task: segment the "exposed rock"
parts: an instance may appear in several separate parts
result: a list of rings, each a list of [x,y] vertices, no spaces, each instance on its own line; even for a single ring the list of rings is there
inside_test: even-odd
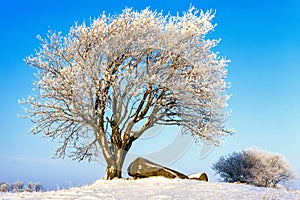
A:
[[[198,173],[192,174],[188,176],[190,180],[191,179],[203,181],[208,181],[208,178],[205,172],[202,172]]]
[[[139,157],[136,159],[129,165],[128,170],[127,169],[129,175],[135,178],[143,178],[155,176],[162,176],[168,178],[176,178],[187,179],[189,178],[185,175],[176,171],[162,166],[148,160],[141,157]]]

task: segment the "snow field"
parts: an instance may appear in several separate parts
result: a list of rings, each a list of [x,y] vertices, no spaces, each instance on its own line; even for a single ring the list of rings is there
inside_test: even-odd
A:
[[[291,191],[284,189],[265,188],[261,187],[255,187],[248,185],[224,183],[203,182],[194,180],[174,179],[168,179],[160,177],[156,177],[152,178],[135,180],[129,180],[119,179],[110,181],[100,180],[97,181],[91,185],[71,188],[67,190],[51,191],[40,193],[29,193],[25,192],[21,193],[0,193],[0,199],[5,200],[41,200],[39,199],[48,200],[75,200],[79,199],[88,200],[110,199],[114,200],[121,199],[134,199],[132,200],[149,199],[161,200],[168,199],[200,199],[211,200],[215,199],[222,200],[246,199],[251,200],[257,200],[261,199],[265,200],[269,199],[284,200],[300,200],[300,191],[295,190]]]

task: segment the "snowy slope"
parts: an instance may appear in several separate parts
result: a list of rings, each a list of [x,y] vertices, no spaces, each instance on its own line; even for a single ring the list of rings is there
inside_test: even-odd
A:
[[[218,200],[225,199],[250,199],[254,200],[263,199],[272,199],[277,200],[281,199],[292,200],[300,199],[300,191],[288,191],[284,189],[276,189],[255,187],[247,185],[223,183],[202,182],[194,180],[173,179],[169,179],[158,177],[154,178],[133,180],[124,180],[122,179],[109,181],[101,180],[96,181],[94,184],[88,186],[72,188],[68,190],[52,191],[41,193],[0,193],[0,199],[6,200],[19,199],[31,200],[50,199],[73,199],[71,200],[80,199],[92,200],[105,199],[134,199],[138,200],[143,199],[153,199],[157,200],[168,199],[214,199]]]

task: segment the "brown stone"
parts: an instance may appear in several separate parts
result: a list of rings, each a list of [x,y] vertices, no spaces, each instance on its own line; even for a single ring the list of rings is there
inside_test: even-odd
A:
[[[208,177],[206,173],[202,172],[198,173],[197,173],[189,175],[188,177],[191,179],[202,181],[208,181]]]
[[[168,178],[176,178],[187,179],[189,178],[185,175],[181,173],[176,171],[162,166],[148,160],[144,158],[140,157],[139,157],[136,159],[129,165],[128,170],[127,169],[129,175],[135,178],[143,178],[157,176],[162,176]]]

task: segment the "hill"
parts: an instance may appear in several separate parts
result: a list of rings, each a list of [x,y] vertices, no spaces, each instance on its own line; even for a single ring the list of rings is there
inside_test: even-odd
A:
[[[248,185],[225,183],[203,182],[194,180],[176,179],[168,179],[160,177],[153,178],[134,180],[126,180],[120,179],[111,181],[99,180],[91,185],[71,188],[67,190],[51,191],[40,193],[0,193],[0,199],[6,200],[19,199],[26,200],[55,199],[84,199],[88,200],[109,199],[154,199],[158,200],[167,199],[200,199],[211,200],[216,199],[220,200],[222,199],[226,200],[243,199],[253,200],[264,199],[264,200],[271,199],[300,200],[300,191],[296,190],[291,191],[284,189],[280,189],[257,187]]]

